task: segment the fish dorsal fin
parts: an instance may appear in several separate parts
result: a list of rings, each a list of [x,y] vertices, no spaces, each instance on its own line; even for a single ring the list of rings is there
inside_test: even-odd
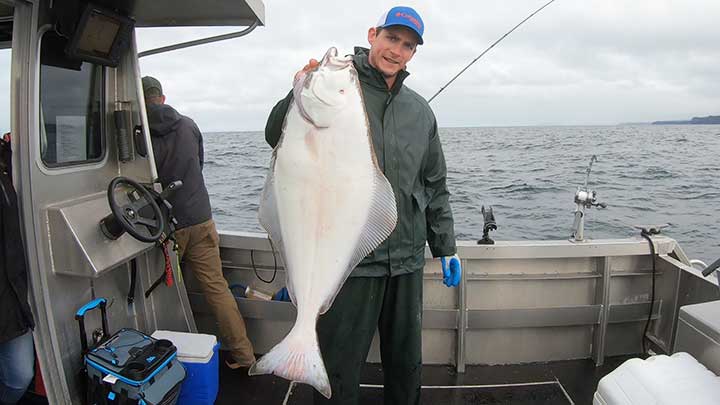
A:
[[[276,158],[277,147],[272,155],[270,167],[263,190],[258,214],[260,225],[266,230],[274,248],[279,251],[286,274],[286,285],[293,304],[297,302],[295,298],[292,286],[287,275],[287,271],[284,242],[282,236],[274,187],[275,178],[274,175],[274,169]]]
[[[354,252],[349,262],[342,279],[344,284],[344,282],[353,270],[364,258],[384,241],[388,238],[395,228],[397,223],[397,206],[394,193],[389,182],[376,165],[375,169],[373,198],[365,226],[356,244]],[[320,314],[325,313],[331,306],[339,290],[321,305]]]

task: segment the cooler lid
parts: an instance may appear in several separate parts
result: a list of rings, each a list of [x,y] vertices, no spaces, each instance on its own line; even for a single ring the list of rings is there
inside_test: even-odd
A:
[[[696,328],[717,342],[720,342],[720,301],[713,301],[704,303],[681,306],[680,311],[679,318]]]
[[[151,336],[156,339],[166,339],[171,341],[177,347],[177,356],[181,361],[186,359],[190,360],[197,359],[195,360],[209,359],[213,354],[213,349],[218,339],[213,335],[172,331],[162,330],[157,330]]]

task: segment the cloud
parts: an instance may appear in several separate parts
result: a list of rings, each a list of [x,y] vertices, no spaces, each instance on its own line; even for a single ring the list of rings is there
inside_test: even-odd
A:
[[[432,104],[441,126],[528,125],[548,123],[575,124],[612,124],[620,122],[686,118],[697,115],[720,114],[720,84],[716,78],[720,59],[719,2],[712,0],[589,0],[583,1],[557,0],[501,42],[448,87]],[[266,24],[245,37],[141,58],[141,73],[154,75],[162,81],[171,104],[196,120],[204,131],[262,130],[270,108],[289,91],[293,74],[312,57],[319,58],[331,45],[348,54],[357,45],[367,46],[367,31],[388,5],[382,0],[367,0],[363,4],[323,0],[301,3],[288,0],[266,1]],[[432,95],[482,51],[546,0],[420,1],[404,2],[420,11],[426,23],[425,42],[409,65],[411,75],[406,83],[426,98]],[[205,28],[139,29],[138,44],[140,50],[236,31],[244,27]],[[9,73],[9,52],[0,55],[0,63]],[[9,111],[8,100],[0,102],[0,110]],[[0,89],[9,92],[9,82],[0,82]]]

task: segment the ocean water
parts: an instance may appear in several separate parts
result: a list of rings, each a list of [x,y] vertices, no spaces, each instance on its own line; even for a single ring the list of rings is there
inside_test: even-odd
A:
[[[708,263],[720,257],[720,125],[639,126],[512,127],[442,128],[440,133],[448,168],[448,179],[457,237],[461,240],[476,240],[481,237],[483,222],[481,206],[492,206],[499,230],[490,234],[494,240],[529,240],[566,239],[570,236],[575,206],[573,200],[576,189],[583,184],[588,164],[593,153],[599,159],[593,165],[588,186],[597,192],[598,200],[607,204],[607,208],[586,210],[585,237],[593,239],[639,236],[633,225],[670,223],[663,233],[677,240],[690,259],[700,259]],[[220,230],[262,231],[257,219],[259,200],[271,154],[262,132],[204,133],[205,157],[205,176],[213,207],[213,214]]]

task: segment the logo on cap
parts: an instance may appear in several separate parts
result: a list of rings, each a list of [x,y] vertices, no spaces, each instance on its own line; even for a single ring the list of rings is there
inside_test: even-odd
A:
[[[408,20],[414,25],[416,26],[418,30],[422,30],[422,25],[420,21],[419,21],[413,16],[404,12],[398,12],[394,15],[397,17],[404,18]]]

